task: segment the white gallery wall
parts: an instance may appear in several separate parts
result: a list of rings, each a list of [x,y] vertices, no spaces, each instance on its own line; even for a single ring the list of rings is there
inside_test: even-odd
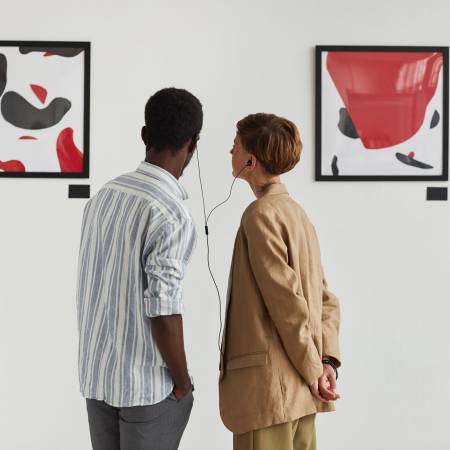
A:
[[[422,2],[417,0],[267,1],[77,1],[42,0],[38,2],[1,0],[0,40],[79,40],[92,41],[91,110],[91,187],[94,194],[107,180],[137,167],[145,152],[139,136],[147,96],[164,86],[189,88],[204,104],[205,119],[199,149],[208,210],[226,197],[231,183],[230,154],[236,121],[251,112],[271,112],[291,118],[299,127],[305,147],[301,162],[284,180],[290,192],[308,212],[320,235],[324,265],[332,288],[340,296],[342,307],[342,367],[339,380],[340,401],[336,413],[317,417],[318,443],[320,450],[447,450],[450,446],[448,433],[450,310],[450,205],[446,202],[426,202],[426,186],[448,186],[447,182],[330,183],[314,181],[314,48],[315,44],[382,45],[450,45],[450,4],[447,0]],[[67,195],[69,180],[0,179],[0,450],[89,450],[90,446],[85,404],[78,392],[75,290],[80,223],[85,200],[68,200]],[[199,240],[184,283],[186,340],[189,363],[196,385],[194,409],[180,448],[184,450],[224,450],[232,448],[231,434],[223,427],[218,414],[218,300],[206,266],[200,194],[195,158],[181,180],[191,195],[187,202],[198,225]],[[243,209],[254,199],[248,185],[238,181],[231,202],[219,209],[210,222],[213,269],[224,297],[233,241]]]

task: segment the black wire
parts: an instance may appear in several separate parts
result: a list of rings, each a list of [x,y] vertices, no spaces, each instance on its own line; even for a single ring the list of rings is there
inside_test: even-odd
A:
[[[196,153],[197,162],[199,177],[200,185],[202,197],[203,208],[203,212],[205,220],[205,231],[208,236],[207,229],[207,224],[206,211],[204,194],[200,167],[198,154],[198,150],[197,148]]]
[[[230,198],[232,193],[233,186],[236,180],[239,175],[245,168],[245,166],[238,174],[234,179],[231,185],[229,194],[227,198],[222,202],[215,206],[210,212],[206,221],[207,224],[209,220],[209,219],[211,215],[214,211],[216,209],[220,206],[227,202]]]
[[[198,148],[196,154],[200,185],[202,198],[204,219],[205,221],[205,229],[207,249],[207,263],[209,272],[215,286],[219,300],[219,314],[220,326],[218,338],[218,345],[219,351],[222,355],[221,345],[222,323],[222,317],[221,313],[222,307],[222,303],[219,289],[213,274],[210,264],[210,249],[209,244],[208,223],[208,219],[206,216],[206,211],[205,200],[202,181],[201,172],[198,154]]]
[[[214,210],[225,203],[230,199],[232,192],[233,186],[236,180],[240,174],[246,167],[245,165],[235,177],[232,183],[228,197],[225,200],[214,207],[206,217],[206,211],[205,200],[202,181],[201,172],[198,153],[198,148],[196,154],[199,177],[202,198],[204,218],[205,222],[205,229],[207,249],[207,263],[209,272],[215,286],[217,293],[219,301],[219,319],[220,325],[218,339],[218,345],[219,351],[223,357],[221,346],[221,341],[223,325],[222,318],[222,301],[219,289],[210,265],[210,256],[209,235],[208,222],[210,217]]]

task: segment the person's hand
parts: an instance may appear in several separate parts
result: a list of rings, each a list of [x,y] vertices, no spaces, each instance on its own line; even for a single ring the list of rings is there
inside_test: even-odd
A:
[[[324,369],[323,373],[318,381],[318,389],[321,397],[329,401],[334,401],[339,399],[340,395],[336,391],[336,381],[334,369],[328,364],[323,364]]]
[[[190,383],[181,387],[175,386],[173,390],[173,393],[178,402],[179,401],[188,393],[191,387],[191,385]]]
[[[313,397],[322,402],[326,403],[330,403],[332,401],[337,400],[341,397],[336,391],[336,384],[335,373],[332,367],[327,364],[323,364],[324,370],[322,374],[317,381],[316,381],[311,385],[309,387]]]
[[[325,403],[329,403],[331,401],[323,398],[319,390],[319,380],[316,380],[314,383],[309,386],[309,388],[314,398],[315,398],[320,401]]]

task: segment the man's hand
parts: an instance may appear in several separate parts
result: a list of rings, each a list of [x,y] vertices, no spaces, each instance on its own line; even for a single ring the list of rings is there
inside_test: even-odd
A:
[[[328,403],[332,401],[338,400],[340,396],[336,391],[336,384],[335,373],[332,367],[327,364],[323,364],[324,369],[323,373],[318,380],[313,383],[310,387],[310,390],[313,396],[318,400],[325,403]]]
[[[190,389],[191,389],[191,384],[189,380],[189,383],[182,387],[179,387],[175,386],[173,390],[173,393],[178,402],[179,401],[186,396]]]

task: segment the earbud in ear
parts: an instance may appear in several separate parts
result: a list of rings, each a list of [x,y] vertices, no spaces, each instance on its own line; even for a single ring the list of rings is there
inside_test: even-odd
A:
[[[249,159],[246,163],[246,166],[251,166],[252,165],[252,161],[250,160]]]

